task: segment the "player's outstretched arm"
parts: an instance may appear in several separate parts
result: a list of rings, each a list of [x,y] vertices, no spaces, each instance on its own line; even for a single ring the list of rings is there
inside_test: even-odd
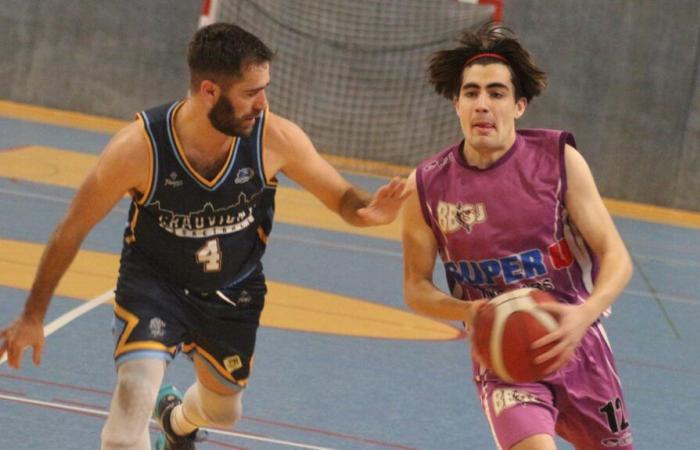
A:
[[[272,174],[281,171],[319,199],[327,207],[338,214],[347,222],[356,226],[370,226],[387,224],[395,220],[406,196],[404,179],[395,178],[371,195],[348,182],[330,163],[320,156],[307,135],[294,123],[274,114],[269,114],[265,138],[266,168]]]
[[[73,260],[83,240],[90,230],[98,223],[127,192],[137,192],[140,187],[147,187],[149,160],[147,145],[139,124],[135,122],[116,134],[105,148],[98,161],[79,188],[66,213],[55,229],[43,253],[31,288],[23,310],[19,317],[6,328],[0,331],[0,358],[7,352],[8,364],[15,369],[20,367],[23,352],[26,347],[33,347],[33,362],[40,365],[44,342],[43,321],[55,288]]]
[[[475,313],[484,301],[466,302],[455,298],[443,292],[433,284],[433,272],[438,249],[438,244],[432,231],[425,221],[423,216],[416,189],[415,172],[409,177],[407,184],[408,197],[402,209],[402,238],[404,261],[404,295],[406,304],[415,311],[431,317],[446,320],[457,320],[472,324]]]
[[[553,348],[539,357],[536,362],[544,361],[556,357],[551,369],[556,370],[567,362],[580,342],[587,328],[601,316],[615,301],[629,281],[632,274],[632,266],[631,259],[622,239],[599,193],[589,167],[580,153],[568,144],[565,150],[565,159],[568,187],[565,199],[566,206],[571,218],[586,242],[599,259],[599,269],[593,290],[589,298],[581,306],[572,306],[557,304],[543,307],[560,315],[561,328],[534,343],[537,347],[558,341]]]

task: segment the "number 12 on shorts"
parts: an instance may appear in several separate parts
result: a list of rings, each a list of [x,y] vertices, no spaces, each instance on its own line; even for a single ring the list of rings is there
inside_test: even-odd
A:
[[[206,272],[217,272],[221,270],[222,258],[219,242],[217,238],[213,238],[208,240],[196,253],[195,255],[197,263],[203,264],[203,270]]]
[[[626,421],[624,414],[623,404],[621,399],[618,397],[606,403],[606,404],[598,410],[606,416],[611,432],[616,433],[624,430],[629,427],[629,422]],[[618,410],[619,412],[619,421],[618,418]]]

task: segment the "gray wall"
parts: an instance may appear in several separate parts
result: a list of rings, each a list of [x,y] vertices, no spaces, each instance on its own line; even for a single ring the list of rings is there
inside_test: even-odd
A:
[[[520,125],[563,128],[574,132],[580,149],[589,162],[603,194],[613,198],[700,211],[700,35],[700,1],[693,0],[506,0],[505,23],[515,30],[551,79],[544,96],[534,100]],[[0,0],[0,51],[4,58],[0,70],[0,98],[127,119],[135,110],[183,95],[187,85],[185,45],[197,25],[200,0],[93,0]]]
[[[538,64],[548,72],[550,84],[542,98],[535,99],[520,125],[563,128],[574,132],[579,148],[589,162],[603,194],[610,197],[673,207],[700,210],[700,182],[697,175],[700,171],[700,76],[698,72],[700,49],[700,2],[695,0],[512,0],[506,3],[505,22],[519,34]]]
[[[0,69],[0,98],[16,101],[121,118],[130,118],[137,110],[183,96],[187,89],[186,43],[196,29],[201,2],[196,0],[0,0],[0,54],[4,55]]]

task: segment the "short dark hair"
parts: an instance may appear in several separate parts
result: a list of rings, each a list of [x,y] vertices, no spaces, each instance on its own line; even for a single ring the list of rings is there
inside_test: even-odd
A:
[[[274,53],[259,38],[236,25],[228,23],[214,23],[198,30],[193,37],[189,44],[187,57],[192,87],[196,89],[203,80],[208,79],[224,85],[236,78],[240,78],[245,67],[250,64],[261,64],[272,60]]]
[[[530,101],[542,92],[547,83],[546,74],[534,64],[529,53],[519,42],[512,30],[496,22],[489,22],[475,29],[465,31],[459,40],[461,45],[455,48],[436,52],[431,55],[428,68],[428,76],[437,93],[451,100],[459,95],[462,81],[463,70],[467,65],[500,62],[507,65],[511,73],[511,79],[515,89],[515,96],[516,100],[523,97]],[[476,55],[490,53],[498,56],[487,56],[472,60]]]

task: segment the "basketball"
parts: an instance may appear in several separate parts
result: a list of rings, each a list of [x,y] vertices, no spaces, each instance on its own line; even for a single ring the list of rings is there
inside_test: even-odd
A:
[[[474,321],[472,340],[473,350],[484,365],[506,382],[531,382],[539,380],[546,376],[545,370],[552,361],[539,364],[532,362],[536,357],[550,349],[555,343],[533,350],[531,346],[533,342],[558,328],[558,322],[555,316],[537,306],[541,303],[558,301],[550,293],[532,288],[523,288],[502,294],[490,300],[477,314]]]

